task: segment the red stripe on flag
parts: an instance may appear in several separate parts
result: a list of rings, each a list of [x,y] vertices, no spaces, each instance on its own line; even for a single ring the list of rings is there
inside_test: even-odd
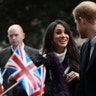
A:
[[[27,76],[30,81],[31,81],[32,85],[35,85],[33,86],[35,90],[38,88],[36,81],[35,81],[33,76],[32,78],[32,73],[31,75],[29,71],[33,68],[35,67],[34,63],[31,62],[31,64],[27,66],[24,66],[20,60],[16,55],[15,57],[15,53],[14,55],[13,53],[12,60],[14,60],[16,63],[20,68],[21,69],[14,77],[16,80],[23,75],[26,75],[26,78]]]

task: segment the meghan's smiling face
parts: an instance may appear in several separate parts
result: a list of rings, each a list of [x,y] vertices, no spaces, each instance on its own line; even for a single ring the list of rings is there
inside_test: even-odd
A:
[[[65,27],[61,24],[57,24],[54,30],[53,39],[56,49],[55,51],[60,52],[59,50],[63,50],[61,51],[64,52],[64,50],[67,45],[69,41],[69,36],[66,32]]]

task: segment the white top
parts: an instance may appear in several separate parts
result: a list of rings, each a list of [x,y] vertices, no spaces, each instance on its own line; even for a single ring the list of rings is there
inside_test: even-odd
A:
[[[64,59],[67,52],[67,48],[66,47],[64,52],[60,54],[55,52],[54,53],[59,60],[61,64],[62,63]]]

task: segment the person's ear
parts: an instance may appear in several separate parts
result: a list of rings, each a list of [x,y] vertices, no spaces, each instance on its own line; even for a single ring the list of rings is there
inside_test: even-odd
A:
[[[85,24],[86,23],[86,19],[82,17],[79,17],[78,22],[82,22],[80,23]]]
[[[23,33],[23,39],[25,39],[25,33]]]

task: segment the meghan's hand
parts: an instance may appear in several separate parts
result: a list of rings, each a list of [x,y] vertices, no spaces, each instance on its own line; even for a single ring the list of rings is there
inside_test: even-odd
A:
[[[67,82],[71,82],[73,79],[78,78],[79,78],[79,73],[75,72],[76,71],[72,71],[66,75]]]

